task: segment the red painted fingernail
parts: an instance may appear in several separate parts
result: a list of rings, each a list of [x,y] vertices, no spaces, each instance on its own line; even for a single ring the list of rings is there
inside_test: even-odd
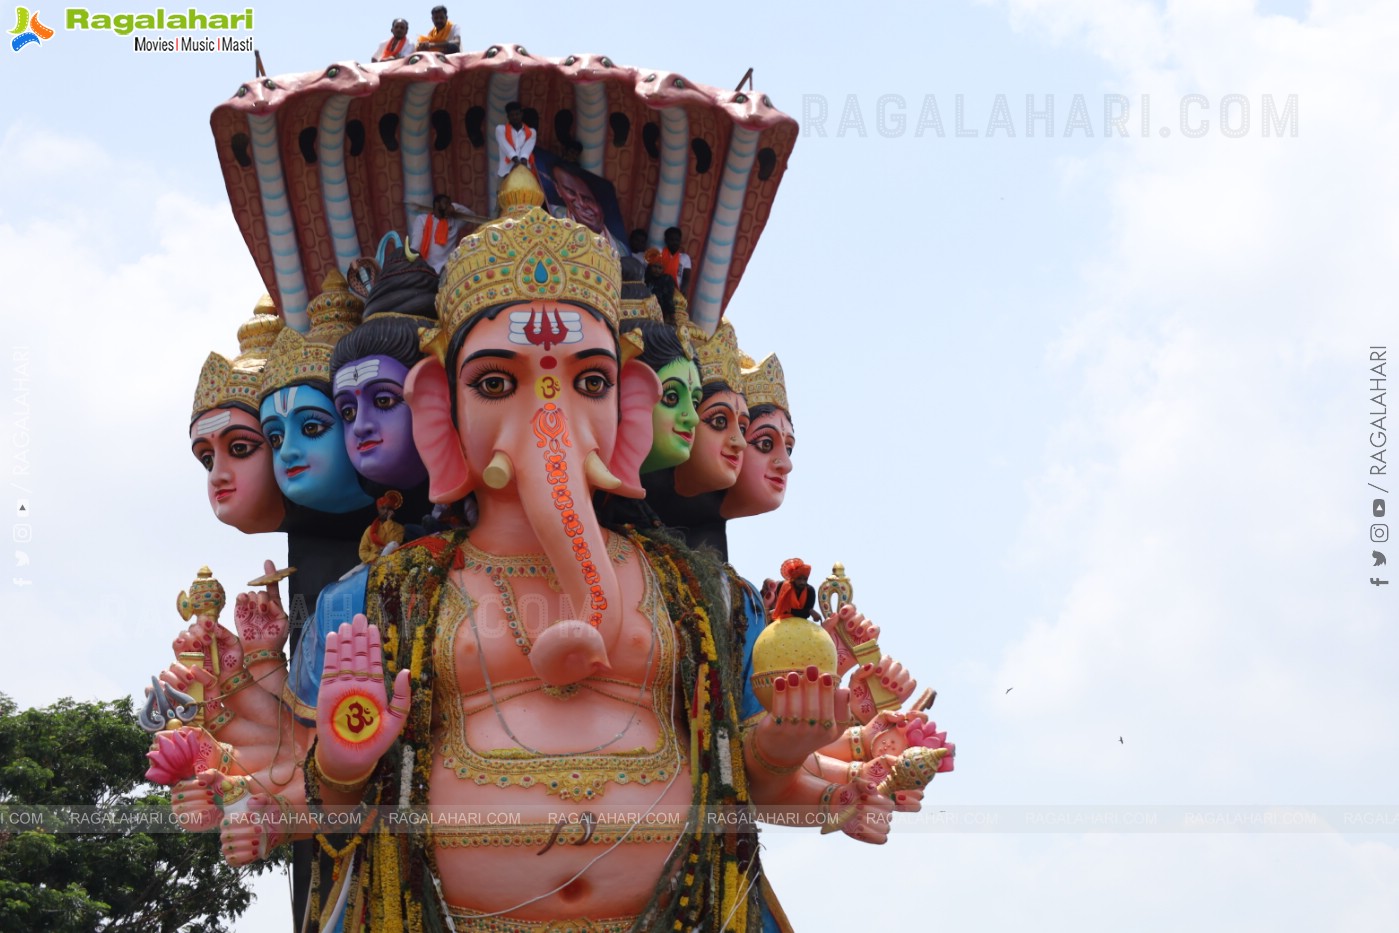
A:
[[[778,678],[774,683],[774,689],[780,692],[785,691],[786,684],[785,678]]]
[[[819,668],[814,665],[806,667],[806,675],[808,680],[815,681],[820,673]]]
[[[829,687],[833,684],[833,680],[832,675],[828,674],[823,674],[821,678],[821,682],[823,686]]]

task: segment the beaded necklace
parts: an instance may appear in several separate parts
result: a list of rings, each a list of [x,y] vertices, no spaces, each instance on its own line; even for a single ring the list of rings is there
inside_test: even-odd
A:
[[[532,642],[520,618],[510,579],[516,577],[543,578],[552,591],[559,592],[560,586],[552,564],[545,555],[498,556],[490,554],[466,541],[461,546],[463,570],[484,573],[495,588],[500,598],[504,617],[515,643],[524,655],[528,656],[532,648]],[[609,557],[616,563],[624,562],[632,548],[627,541],[619,536],[609,535],[607,546]]]

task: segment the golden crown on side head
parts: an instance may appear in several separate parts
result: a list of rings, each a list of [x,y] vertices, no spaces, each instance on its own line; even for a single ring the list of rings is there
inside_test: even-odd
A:
[[[609,240],[570,220],[554,218],[543,210],[543,193],[533,175],[525,166],[517,166],[503,183],[499,198],[504,216],[464,238],[449,258],[437,296],[438,319],[449,337],[484,309],[507,303],[539,301],[570,301],[597,309],[616,330],[619,314],[621,279],[618,255]]]
[[[359,321],[364,303],[350,291],[344,277],[335,269],[325,276],[321,293],[307,307],[312,329],[304,336],[291,328],[283,328],[277,337],[263,369],[259,398],[264,398],[275,390],[295,383],[314,380],[329,384],[330,380],[330,357],[336,342],[352,331]]]
[[[277,315],[275,306],[271,304],[270,296],[264,295],[255,308],[253,317],[246,321],[238,328],[237,335],[239,346],[239,354],[235,363],[247,360],[265,360],[269,354],[279,332],[285,325],[281,318]]]
[[[648,293],[644,299],[620,299],[619,304],[618,325],[629,320],[644,320],[659,323],[664,323],[664,315],[658,300],[654,294]]]
[[[776,354],[771,352],[760,362],[756,363],[745,357],[741,377],[742,385],[741,390],[750,408],[764,404],[774,405],[790,415],[790,411],[783,370]]]
[[[696,325],[688,324],[679,329],[682,335],[688,337],[694,346],[702,384],[722,381],[735,391],[742,391],[740,360],[742,356],[734,329],[727,320],[722,320],[712,335],[706,336]]]
[[[269,296],[263,295],[255,306],[253,316],[238,328],[239,354],[231,360],[216,352],[211,352],[204,362],[199,375],[193,402],[191,423],[206,412],[235,403],[242,403],[256,411],[261,393],[261,374],[277,334],[284,326]]]

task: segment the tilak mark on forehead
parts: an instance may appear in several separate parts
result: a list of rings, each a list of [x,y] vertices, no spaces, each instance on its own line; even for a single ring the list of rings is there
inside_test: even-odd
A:
[[[536,311],[526,310],[510,312],[509,320],[510,324],[509,339],[512,344],[542,346],[546,351],[555,345],[576,343],[582,341],[582,314],[578,311],[556,309],[551,311]]]
[[[377,376],[380,368],[380,360],[372,358],[343,366],[336,374],[334,384],[334,390],[339,390],[361,385]]]
[[[289,415],[293,408],[298,386],[292,386],[277,391],[273,397],[273,405],[275,413],[284,417]]]
[[[205,434],[217,431],[229,424],[233,418],[230,411],[217,411],[207,415],[194,424],[196,433]]]

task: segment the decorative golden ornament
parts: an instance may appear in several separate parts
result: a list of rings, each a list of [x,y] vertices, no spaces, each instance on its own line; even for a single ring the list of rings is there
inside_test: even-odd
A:
[[[753,363],[751,359],[745,357],[741,374],[741,390],[750,408],[763,404],[775,405],[790,415],[790,411],[783,370],[776,354],[771,352],[761,362]]]
[[[350,290],[344,276],[336,269],[332,267],[323,280],[321,292],[310,303],[307,309],[310,325],[307,339],[332,345],[356,327],[361,321],[364,306],[364,302]]]
[[[257,313],[238,328],[239,354],[231,360],[215,352],[208,355],[200,371],[192,408],[191,423],[207,412],[238,402],[256,411],[261,393],[261,374],[278,332],[284,327],[282,320],[274,314]],[[264,306],[263,301],[271,302],[265,294],[255,310],[259,313]]]
[[[176,608],[182,619],[188,621],[194,616],[211,617],[216,622],[226,603],[226,593],[221,584],[214,578],[208,565],[199,569],[195,580],[190,585],[187,592],[183,590],[177,597]],[[188,668],[205,667],[207,655],[202,651],[187,651],[177,653],[177,660]],[[196,681],[188,686],[188,693],[199,705],[199,713],[193,721],[197,725],[203,725],[204,687]],[[207,657],[211,670],[216,676],[219,672],[218,653],[211,648]]]
[[[254,315],[239,327],[237,333],[239,352],[238,361],[257,359],[264,361],[270,351],[278,332],[286,325],[277,314],[269,296],[264,295],[256,307]],[[270,312],[263,309],[271,306]]]
[[[837,561],[833,566],[832,574],[819,586],[817,593],[817,602],[825,616],[834,616],[843,605],[853,602],[853,584],[846,575],[843,563]]]
[[[639,330],[635,329],[619,335],[619,347],[622,364],[626,363],[641,356],[645,350],[645,341]]]
[[[910,790],[920,790],[933,780],[943,759],[951,753],[951,749],[947,747],[934,748],[914,747],[905,750],[894,763],[890,774],[878,787],[879,792],[886,796],[893,796],[895,792]]]
[[[659,323],[664,323],[664,315],[658,300],[655,295],[649,294],[643,299],[621,299],[619,305],[619,324],[631,320],[644,320]]]
[[[249,581],[246,585],[255,587],[271,585],[289,577],[296,572],[296,567],[289,567],[274,571],[270,573],[259,576]]]
[[[752,655],[754,673],[751,680],[755,695],[765,709],[772,710],[773,684],[776,678],[792,672],[805,672],[807,668],[814,665],[821,673],[835,676],[837,668],[837,655],[835,646],[830,637],[819,624],[799,617],[787,616],[770,622],[756,639]]]
[[[351,292],[343,276],[333,268],[325,277],[321,293],[307,306],[312,328],[305,336],[287,327],[279,333],[263,370],[259,401],[276,390],[295,383],[314,381],[328,384],[330,380],[330,357],[335,344],[359,324],[364,302]]]
[[[516,165],[500,183],[497,195],[497,202],[503,215],[532,208],[546,208],[546,197],[533,171],[526,166]]]
[[[741,391],[741,370],[740,359],[742,355],[733,326],[726,320],[722,320],[712,335],[706,336],[700,328],[688,321],[683,327],[677,324],[677,331],[693,343],[703,385],[721,381],[735,391]]]
[[[448,261],[437,297],[438,318],[448,338],[483,310],[503,304],[539,301],[563,301],[585,305],[601,312],[615,330],[618,322],[621,282],[619,257],[608,239],[571,220],[552,217],[542,209],[543,196],[532,174],[518,166],[507,178],[500,194],[503,216],[464,237]]]
[[[817,603],[824,615],[834,617],[842,606],[853,602],[853,585],[845,573],[843,563],[836,562],[831,573],[817,590]],[[853,655],[858,665],[878,664],[882,657],[882,651],[877,641],[873,639],[855,644],[844,626],[838,623],[835,627],[837,635]],[[881,683],[877,678],[871,677],[866,681],[877,710],[897,709],[901,704],[901,699]]]
[[[212,616],[216,619],[226,604],[226,593],[221,584],[214,578],[208,565],[199,569],[195,580],[190,584],[188,592],[182,591],[177,598],[177,611],[186,622],[194,616]]]

